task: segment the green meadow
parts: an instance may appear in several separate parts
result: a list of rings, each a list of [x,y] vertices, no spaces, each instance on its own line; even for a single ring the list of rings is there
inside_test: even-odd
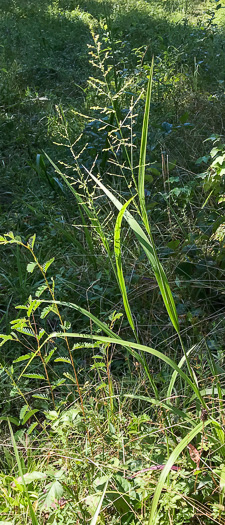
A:
[[[51,0],[0,0],[0,158],[1,174],[0,197],[0,434],[0,524],[21,525],[107,525],[225,525],[225,363],[224,359],[225,259],[225,6],[222,0]]]

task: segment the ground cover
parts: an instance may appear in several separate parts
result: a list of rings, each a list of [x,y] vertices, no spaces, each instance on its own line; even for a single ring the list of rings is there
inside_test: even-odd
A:
[[[3,523],[76,523],[167,524],[224,523],[224,293],[224,176],[225,170],[224,119],[224,6],[218,2],[144,1],[95,1],[17,2],[1,2],[1,78],[0,137],[2,177],[1,195],[1,270],[1,464],[0,501]]]

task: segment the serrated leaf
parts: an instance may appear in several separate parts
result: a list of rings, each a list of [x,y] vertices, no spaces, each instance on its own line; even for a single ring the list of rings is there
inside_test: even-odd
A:
[[[10,321],[10,324],[14,326],[18,325],[21,326],[26,326],[27,324],[27,319],[24,317],[25,318],[21,318]]]
[[[32,423],[28,429],[27,431],[27,435],[30,435],[36,427],[38,424],[37,420],[36,422]]]
[[[46,380],[46,378],[42,375],[37,374],[33,373],[29,373],[31,374],[24,374],[23,377],[25,377],[33,379],[37,379]]]
[[[27,316],[30,317],[31,313],[35,312],[37,308],[38,308],[41,303],[42,302],[35,299],[33,300],[31,300],[30,304],[27,310]]]
[[[72,348],[72,350],[86,348],[91,348],[98,347],[101,345],[97,342],[95,343],[91,343],[83,342],[85,343],[79,342],[81,343],[75,343]]]
[[[51,312],[57,313],[55,308],[54,305],[48,305],[50,306],[45,307],[42,311],[40,316],[42,320],[44,318]]]
[[[47,356],[44,357],[45,363],[47,364],[51,358],[54,353],[56,349],[56,347],[52,349]]]
[[[32,329],[24,327],[25,328],[14,326],[14,329],[20,333],[30,336],[35,337],[36,339],[36,335],[32,330]]]
[[[61,324],[60,326],[62,329],[63,330],[70,330],[71,326],[71,323],[67,321],[65,321],[62,326]]]
[[[46,273],[51,264],[54,262],[55,258],[53,256],[53,258],[43,264],[43,266],[42,266],[45,273]]]
[[[42,311],[40,316],[42,320],[43,319],[52,311],[52,307],[50,306],[45,307]]]
[[[46,284],[45,283],[41,285],[40,285],[36,291],[35,295],[37,296],[35,297],[40,297],[44,291],[48,288]]]
[[[25,417],[23,419],[22,424],[25,424],[29,418],[31,418],[37,411],[38,413],[38,409],[33,409],[26,413]]]
[[[76,382],[72,375],[68,373],[66,373],[63,374],[68,380],[69,378],[72,382],[76,384]]]
[[[27,272],[29,273],[33,273],[34,270],[37,265],[37,263],[35,262],[30,262],[32,263],[28,263],[27,266]]]
[[[56,362],[63,362],[69,364],[71,364],[71,362],[69,358],[60,357],[58,358],[57,358],[53,361]]]
[[[95,369],[101,369],[106,368],[106,364],[104,362],[100,362],[96,361],[91,367],[90,369],[92,370]]]

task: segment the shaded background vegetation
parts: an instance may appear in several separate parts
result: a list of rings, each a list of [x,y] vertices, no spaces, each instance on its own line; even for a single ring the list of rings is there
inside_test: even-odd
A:
[[[125,339],[132,340],[133,334],[125,317],[113,320],[113,311],[124,313],[122,297],[106,250],[86,215],[83,228],[80,207],[46,158],[44,152],[72,177],[78,177],[78,171],[74,171],[75,161],[65,139],[65,132],[75,145],[79,168],[91,168],[126,201],[130,194],[119,168],[125,162],[122,147],[117,150],[118,165],[112,164],[110,155],[104,151],[108,136],[101,124],[111,125],[110,101],[100,95],[98,84],[101,74],[91,61],[90,50],[93,45],[93,34],[99,34],[102,58],[110,53],[105,65],[111,64],[110,88],[113,94],[121,87],[117,110],[121,122],[129,112],[131,101],[137,101],[134,128],[134,166],[138,165],[142,121],[149,66],[154,55],[153,89],[147,151],[148,166],[145,182],[146,204],[159,256],[169,276],[185,346],[196,345],[192,366],[198,376],[199,388],[205,387],[205,377],[210,384],[212,371],[207,351],[212,351],[217,364],[216,374],[223,374],[224,346],[224,180],[219,167],[209,183],[212,145],[220,136],[219,153],[224,154],[225,76],[225,9],[217,2],[107,0],[67,1],[2,0],[0,7],[0,96],[1,232],[13,231],[26,241],[36,232],[36,248],[41,261],[55,257],[51,270],[56,282],[56,299],[71,301],[90,311],[115,329]],[[179,362],[181,356],[180,342],[165,311],[155,278],[137,242],[133,242],[131,232],[125,230],[123,252],[126,262],[124,270],[128,295],[140,341],[156,348]],[[101,439],[103,433],[110,460],[116,449],[120,430],[107,411],[108,422],[104,420],[107,403],[107,371],[104,364],[102,374],[88,348],[76,351],[75,361],[97,444],[100,460],[104,461]],[[15,310],[15,305],[24,303],[42,282],[37,273],[26,273],[30,257],[19,245],[15,248],[8,246],[1,250],[0,275],[1,332],[9,333],[11,320],[22,313]],[[128,391],[150,394],[140,365],[122,351],[113,348],[110,365],[115,392]],[[80,181],[77,186],[89,204],[95,202],[111,251],[113,246],[112,225],[115,221],[115,210],[94,188],[89,178],[87,185]],[[142,434],[149,424],[147,405],[138,401],[131,406],[135,414],[129,420],[130,402],[121,418],[121,428],[125,428],[129,419],[128,457],[134,454],[131,433]],[[69,383],[57,388],[57,382],[68,369],[65,362],[57,362],[48,372],[55,389],[58,413],[61,408],[77,401],[77,393]],[[16,417],[24,402],[3,371],[2,376],[2,415]],[[157,387],[164,392],[170,377],[168,367],[151,357],[147,361]],[[79,313],[65,308],[64,318],[80,332],[99,331]],[[149,460],[152,453],[154,461],[165,462],[166,445],[153,447],[154,439],[147,437],[143,447]],[[35,398],[35,408],[41,412],[41,424],[46,417],[50,428],[55,416],[45,416],[52,407],[50,394],[44,399]],[[2,350],[1,365],[6,366],[21,355],[21,347],[7,343]],[[111,518],[113,524],[124,511],[126,517],[120,523],[134,523],[140,508],[132,499],[128,503],[135,511],[127,516],[124,508]],[[44,389],[38,378],[26,378],[24,388],[30,403],[34,390]],[[58,330],[61,325],[53,311],[49,317],[41,322],[46,330]],[[85,424],[79,419],[75,454],[85,439]],[[163,411],[153,416],[155,426],[166,425]],[[59,445],[70,446],[66,429],[60,434]],[[58,341],[58,357],[65,357],[65,344]],[[78,519],[90,520],[90,513],[81,509]],[[137,457],[135,466],[136,472],[147,465]],[[173,523],[192,523],[190,514],[185,522],[184,514]],[[204,494],[206,501],[212,491],[211,480]],[[190,486],[184,482],[188,494],[192,494],[194,485],[193,479]],[[14,364],[15,374],[19,375],[21,365]],[[20,416],[20,431],[27,427]],[[160,524],[169,519],[162,514]],[[192,414],[193,406],[183,409]],[[37,372],[33,362],[31,372]],[[100,417],[102,427],[95,421]],[[220,468],[223,460],[216,460]],[[196,418],[201,413],[198,405]],[[185,491],[181,481],[180,492]],[[108,111],[104,115],[101,105]],[[90,232],[89,240],[84,228]]]

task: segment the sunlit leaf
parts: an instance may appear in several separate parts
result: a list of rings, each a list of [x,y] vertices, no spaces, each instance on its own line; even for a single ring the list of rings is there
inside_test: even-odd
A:
[[[176,461],[183,451],[196,435],[202,431],[205,426],[211,423],[209,419],[208,421],[199,423],[196,427],[187,434],[176,447],[173,451],[163,469],[157,484],[151,507],[151,510],[148,525],[153,525],[155,522],[157,508],[161,493],[168,475],[172,467]]]
[[[30,374],[23,374],[23,377],[27,377],[31,379],[37,379],[46,380],[46,379],[43,375],[32,373],[28,373]]]
[[[21,409],[20,411],[20,415],[19,416],[21,421],[24,417],[24,416],[28,409],[28,405],[24,405]]]
[[[33,422],[29,427],[27,431],[27,435],[30,435],[36,427],[38,424],[37,420],[36,422]]]
[[[35,234],[29,238],[28,243],[27,243],[29,247],[33,250],[36,238],[36,234]]]
[[[45,487],[46,493],[42,495],[39,499],[40,504],[40,508],[42,511],[46,511],[50,509],[51,509],[52,504],[57,502],[62,496],[64,490],[62,484],[58,481],[56,480],[51,483]]]
[[[34,270],[37,265],[37,263],[35,262],[30,262],[32,263],[28,263],[27,266],[27,272],[29,273],[33,273]]]
[[[38,525],[38,523],[28,492],[26,486],[24,479],[23,471],[20,459],[18,450],[14,436],[10,422],[8,422],[12,441],[13,446],[14,450],[19,472],[24,486],[24,491],[25,491],[28,503],[29,509],[30,514],[32,522],[32,525]]]
[[[29,410],[31,411],[27,412],[23,419],[22,424],[25,424],[28,420],[29,419],[37,412],[38,412],[38,409],[32,409],[34,410]]]
[[[43,269],[45,273],[46,273],[51,264],[54,262],[55,258],[54,257],[52,258],[43,264]]]
[[[19,357],[15,360],[12,362],[15,363],[23,361],[26,361],[30,359],[30,358],[34,355],[30,353],[30,354],[23,355]]]

